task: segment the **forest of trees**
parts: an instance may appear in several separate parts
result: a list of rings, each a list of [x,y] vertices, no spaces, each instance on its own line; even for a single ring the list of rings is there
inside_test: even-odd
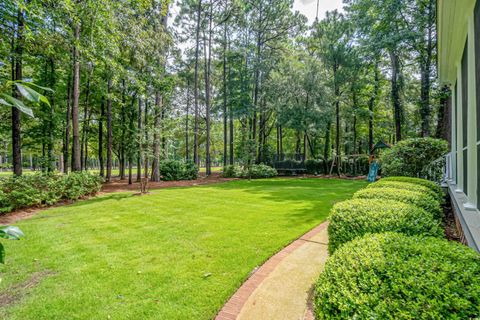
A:
[[[264,163],[285,159],[342,159],[347,156],[367,154],[376,141],[394,143],[407,137],[424,136],[445,136],[445,94],[436,81],[436,59],[435,0],[345,0],[344,12],[328,12],[324,19],[309,23],[306,17],[292,10],[293,0],[179,0],[175,3],[167,0],[6,0],[0,3],[0,92],[20,97],[8,81],[25,80],[54,91],[41,91],[51,103],[30,104],[36,117],[28,117],[15,108],[1,108],[0,113],[0,164],[21,176],[23,167],[33,167],[46,171],[76,171],[98,168],[108,182],[112,177],[112,166],[118,166],[122,178],[139,179],[144,176],[159,181],[159,162],[165,159],[193,161],[210,175],[212,165]],[[139,168],[133,178],[131,168]]]

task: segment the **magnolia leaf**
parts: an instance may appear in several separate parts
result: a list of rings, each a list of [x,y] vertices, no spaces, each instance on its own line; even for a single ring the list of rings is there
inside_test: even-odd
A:
[[[19,240],[20,238],[25,236],[21,230],[17,227],[13,226],[8,226],[0,228],[0,238],[2,238],[10,240]]]
[[[1,98],[0,99],[0,105],[4,105],[7,106],[12,107],[13,105],[9,103],[5,100]]]
[[[11,107],[14,107],[33,118],[34,116],[32,109],[27,107],[23,102],[15,98],[4,94],[2,96],[5,101],[10,104]]]
[[[44,87],[37,85],[32,82],[23,82],[23,84],[29,86],[33,87],[53,93],[55,91],[50,88]]]
[[[47,98],[41,94],[29,87],[19,83],[15,83],[16,86],[19,91],[22,95],[24,97],[28,100],[37,103],[42,102],[50,106],[50,104]]]

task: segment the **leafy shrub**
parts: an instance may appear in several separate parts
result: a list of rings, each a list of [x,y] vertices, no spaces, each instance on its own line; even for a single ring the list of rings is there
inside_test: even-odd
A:
[[[324,164],[322,160],[308,160],[305,162],[305,166],[308,174],[319,174],[324,171]]]
[[[422,177],[429,177],[429,167],[431,163],[446,154],[448,149],[447,141],[430,138],[417,138],[415,139],[409,139],[401,141],[390,149],[384,151],[380,158],[382,165],[382,171],[385,176],[397,176]]]
[[[49,174],[44,174],[40,173],[7,178],[0,180],[0,212],[3,213],[12,211],[18,209],[35,206],[47,205],[51,205],[61,200],[75,200],[83,196],[94,194],[100,190],[103,181],[100,177],[84,172],[76,172],[67,175]]]
[[[439,202],[434,198],[428,194],[420,192],[391,188],[387,188],[369,189],[367,188],[362,190],[358,191],[354,194],[354,198],[359,199],[366,199],[389,200],[394,200],[415,205],[421,208],[434,215],[435,218],[441,220],[443,217],[443,211],[441,207]]]
[[[416,184],[407,182],[385,180],[381,179],[383,180],[378,181],[367,186],[368,189],[391,188],[420,192],[425,193],[429,195],[434,198],[441,203],[445,202],[444,201],[444,195],[438,193],[427,187],[420,184]]]
[[[198,170],[194,164],[190,162],[187,163],[175,160],[165,160],[160,162],[159,171],[160,171],[161,179],[165,181],[193,180],[197,178],[198,174]]]
[[[424,179],[418,178],[409,177],[401,176],[394,176],[390,177],[382,178],[381,181],[391,181],[406,182],[421,185],[426,187],[430,189],[436,193],[440,197],[443,199],[445,196],[445,194],[441,187],[437,184],[435,182]]]
[[[61,183],[63,190],[61,194],[63,199],[70,200],[76,200],[84,196],[93,195],[100,191],[103,181],[101,177],[84,172],[73,172],[73,173],[63,176],[63,180]]]
[[[196,180],[198,177],[198,169],[194,162],[190,161],[188,161],[184,163],[184,168],[182,180]]]
[[[223,168],[223,177],[228,178],[238,178],[242,177],[243,173],[243,169],[239,166],[235,165],[228,165]]]
[[[439,226],[440,222],[434,218],[432,214],[414,205],[391,200],[363,199],[355,199],[338,203],[332,208],[328,230],[329,238],[329,252],[332,254],[343,244],[369,233],[397,232],[408,235],[418,235],[440,237],[444,236],[443,229]]]
[[[269,166],[262,164],[259,165],[252,165],[244,170],[243,173],[243,177],[246,178],[258,179],[265,178],[269,178],[274,177],[278,175],[277,170]]]
[[[371,235],[345,244],[327,261],[325,269],[315,286],[315,298],[314,302],[317,319],[472,319],[480,317],[480,256],[471,249],[460,244],[434,238],[411,237],[396,233]]]

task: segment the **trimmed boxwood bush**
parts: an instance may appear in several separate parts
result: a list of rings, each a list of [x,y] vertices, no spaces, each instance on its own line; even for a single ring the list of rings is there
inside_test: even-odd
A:
[[[363,199],[354,199],[338,203],[332,208],[328,230],[329,238],[329,252],[332,254],[342,245],[354,239],[370,233],[397,232],[408,235],[416,235],[440,237],[444,237],[444,230],[439,226],[440,222],[430,213],[414,205],[391,200]]]
[[[164,181],[194,180],[198,178],[198,170],[194,163],[190,162],[185,162],[174,160],[165,160],[160,162],[159,170],[160,170],[161,179]]]
[[[444,198],[445,194],[441,187],[434,182],[425,179],[409,177],[399,176],[392,176],[394,177],[389,177],[383,178],[379,181],[391,181],[404,182],[416,184],[424,186],[430,189],[436,193],[440,197]]]
[[[228,165],[223,168],[223,177],[226,178],[238,178],[242,177],[243,171],[243,170],[240,166],[236,165]]]
[[[448,152],[448,146],[446,141],[432,138],[416,138],[414,139],[410,139],[402,140],[391,148],[384,151],[380,158],[382,165],[382,173],[386,176],[393,176],[428,177],[431,163],[443,156]],[[440,167],[434,169],[439,170],[441,174],[441,167]]]
[[[263,164],[258,165],[252,165],[248,168],[243,168],[239,166],[235,165],[229,165],[224,167],[223,172],[223,177],[228,178],[250,178],[254,179],[269,178],[274,177],[278,175],[277,171],[273,168]]]
[[[433,214],[435,218],[441,220],[443,217],[443,211],[441,207],[439,202],[434,198],[428,194],[420,192],[390,188],[385,188],[371,189],[365,188],[365,189],[358,191],[354,194],[354,198],[359,199],[367,199],[390,200],[394,200],[415,205]]]
[[[244,178],[250,178],[254,179],[269,178],[277,176],[278,174],[277,170],[269,166],[262,164],[258,165],[252,165],[244,170],[243,175]]]
[[[327,261],[324,271],[316,284],[314,305],[317,319],[472,319],[480,317],[480,256],[471,249],[460,244],[434,238],[411,237],[396,233],[371,235],[345,244]]]
[[[444,201],[444,195],[433,191],[429,188],[420,184],[414,184],[414,183],[395,181],[381,180],[367,186],[368,189],[391,188],[420,192],[425,193],[429,195],[434,198],[441,203],[445,202]]]
[[[36,206],[47,205],[51,205],[61,200],[76,200],[81,197],[97,193],[101,188],[103,180],[99,177],[85,172],[75,172],[67,175],[53,174],[41,174],[43,173],[25,175],[18,177],[11,177],[0,179],[0,213],[8,212],[19,209]]]

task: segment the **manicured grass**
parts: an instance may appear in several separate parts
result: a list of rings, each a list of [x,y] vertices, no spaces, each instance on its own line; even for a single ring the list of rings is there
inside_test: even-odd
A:
[[[130,193],[110,194],[71,205],[51,209],[17,224],[28,237],[21,241],[3,241],[7,251],[7,264],[1,267],[0,296],[9,295],[20,299],[0,309],[2,316],[9,319],[211,319],[247,277],[251,271],[287,244],[326,219],[332,205],[351,196],[357,190],[365,186],[365,182],[315,179],[273,179],[258,181],[238,181],[206,186],[157,190],[146,196],[135,196]]]

